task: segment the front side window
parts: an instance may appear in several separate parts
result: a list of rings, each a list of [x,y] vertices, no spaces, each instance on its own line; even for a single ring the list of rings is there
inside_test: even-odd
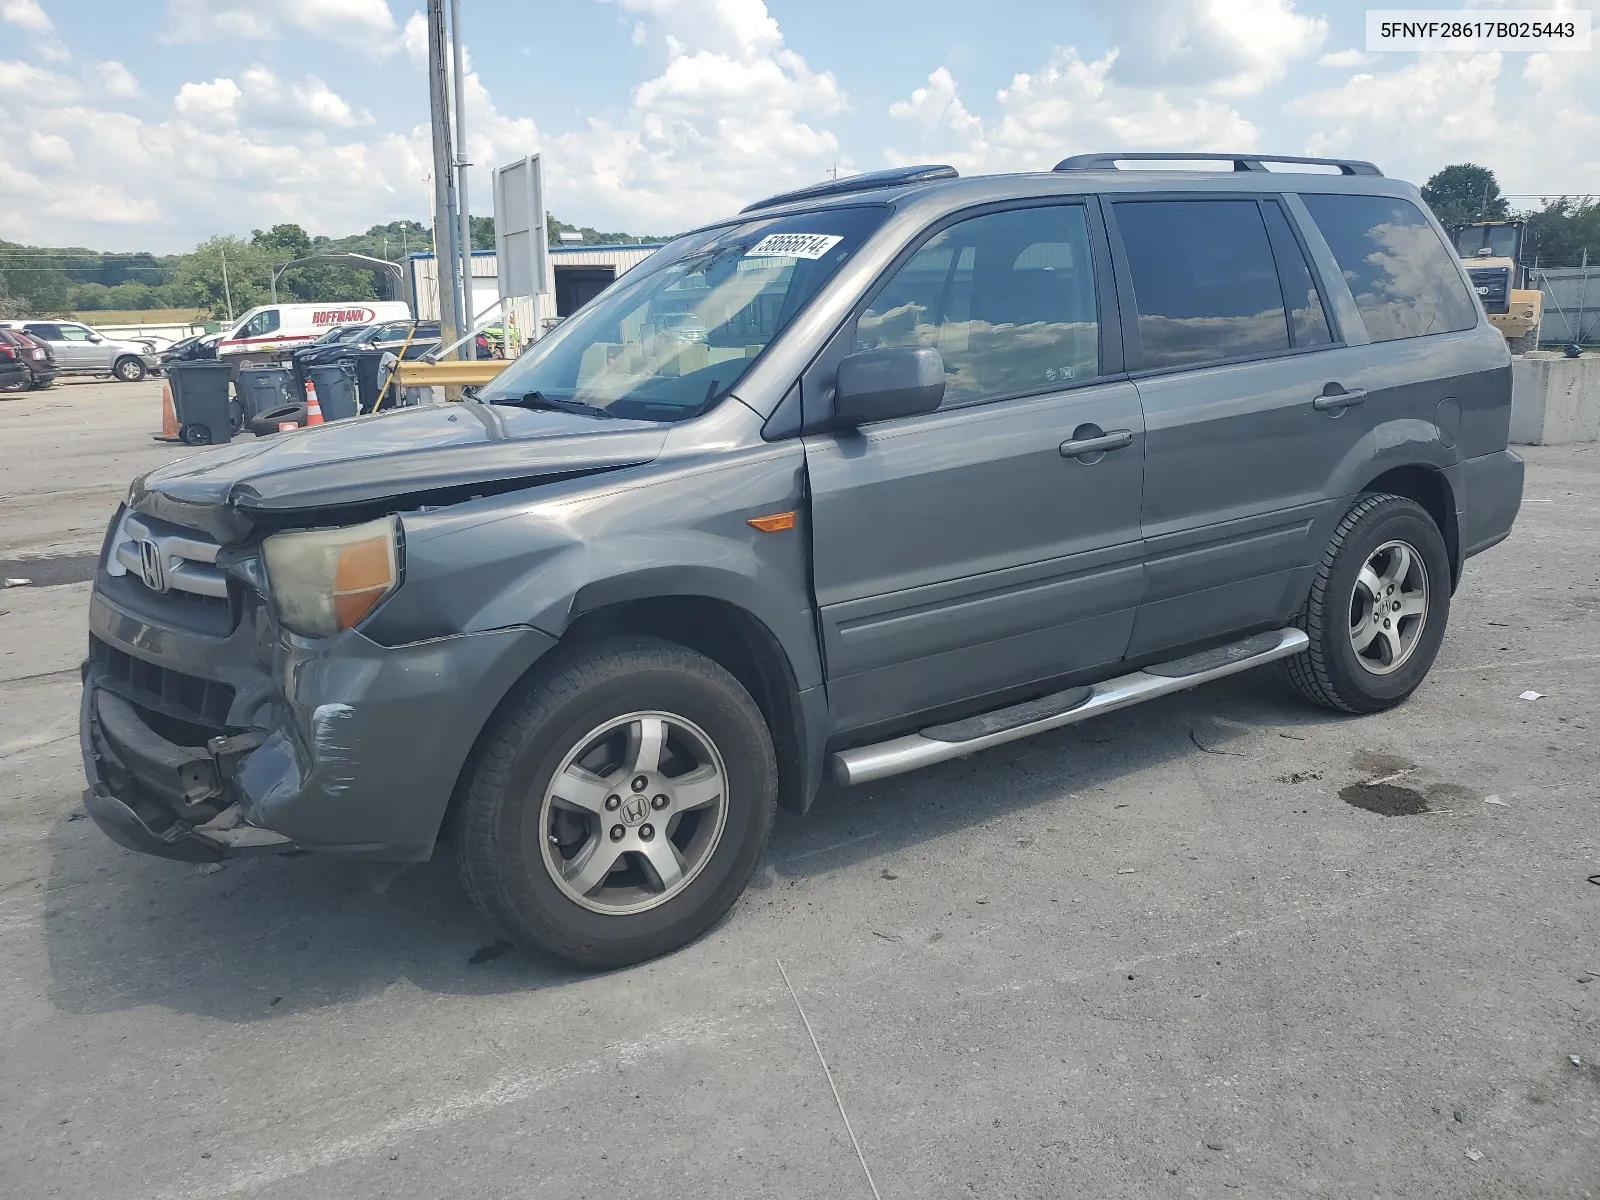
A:
[[[1477,309],[1461,277],[1457,261],[1416,206],[1403,198],[1364,195],[1306,194],[1301,197],[1323,235],[1347,283],[1371,341],[1378,342],[1469,329],[1477,323]]]
[[[895,272],[857,319],[855,348],[861,350],[895,346],[933,346],[941,352],[946,372],[945,407],[1052,389],[1095,378],[1099,373],[1099,334],[1094,277],[1085,209],[1079,204],[1023,208],[986,214],[955,223],[934,236]]]
[[[60,326],[61,339],[66,341],[87,343],[91,338],[91,331],[80,325],[64,324]]]
[[[681,237],[617,281],[534,345],[479,393],[487,402],[570,408],[599,415],[675,422],[706,412],[734,389],[759,354],[780,334],[883,221],[889,210],[882,206],[858,206],[749,219]]]
[[[274,309],[267,309],[259,312],[244,322],[236,336],[243,339],[263,337],[279,329],[279,312]]]
[[[1270,242],[1260,209],[1255,200],[1118,201],[1114,207],[1132,278],[1145,369],[1185,367],[1289,350],[1288,319]]]

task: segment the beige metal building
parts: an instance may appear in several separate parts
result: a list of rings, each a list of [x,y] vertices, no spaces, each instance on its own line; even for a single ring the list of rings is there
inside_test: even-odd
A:
[[[548,249],[549,272],[546,295],[518,300],[510,313],[518,332],[518,341],[525,341],[568,315],[660,248],[660,243],[556,247]],[[407,282],[413,307],[419,320],[438,320],[440,313],[438,278],[433,254],[416,252],[407,259]],[[473,312],[482,314],[499,300],[496,254],[493,250],[473,251],[472,260]],[[494,324],[504,321],[504,312],[491,319]]]

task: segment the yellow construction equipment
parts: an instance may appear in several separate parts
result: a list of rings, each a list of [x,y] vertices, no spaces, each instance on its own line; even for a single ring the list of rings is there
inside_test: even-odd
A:
[[[1537,348],[1542,309],[1542,290],[1527,287],[1527,269],[1523,261],[1525,222],[1511,221],[1480,221],[1454,226],[1451,235],[1490,321],[1504,336],[1513,354],[1520,354]]]

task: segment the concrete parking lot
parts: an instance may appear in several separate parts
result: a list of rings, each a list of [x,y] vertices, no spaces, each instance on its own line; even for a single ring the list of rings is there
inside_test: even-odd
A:
[[[1530,449],[1526,503],[1512,540],[1469,564],[1435,673],[1412,701],[1387,715],[1353,720],[1305,707],[1271,671],[1254,673],[915,775],[824,796],[808,819],[782,818],[751,890],[719,928],[680,954],[631,970],[589,977],[528,959],[497,941],[438,862],[393,873],[308,856],[191,867],[122,851],[83,818],[75,726],[88,574],[108,516],[134,473],[190,451],[154,443],[160,384],[73,383],[0,402],[0,559],[5,577],[34,580],[0,593],[0,1195],[96,1197],[872,1197],[801,1011],[809,1020],[880,1197],[1587,1197],[1600,1188],[1600,449]]]

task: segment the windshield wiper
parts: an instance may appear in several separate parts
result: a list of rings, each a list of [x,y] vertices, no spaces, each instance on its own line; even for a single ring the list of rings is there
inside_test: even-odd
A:
[[[529,408],[563,412],[608,419],[616,419],[615,415],[602,407],[571,399],[565,400],[550,398],[537,391],[530,391],[519,398],[496,401],[500,403],[507,403]]]

